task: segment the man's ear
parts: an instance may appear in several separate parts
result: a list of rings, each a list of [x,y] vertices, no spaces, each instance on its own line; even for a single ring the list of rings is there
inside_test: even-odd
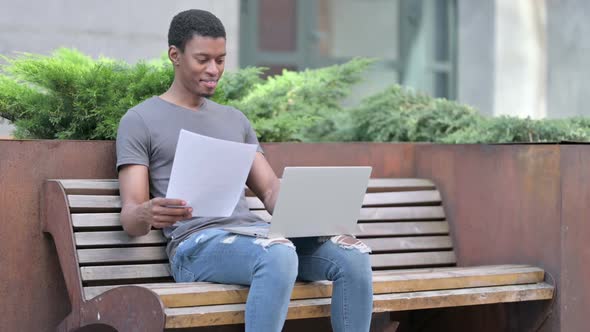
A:
[[[172,45],[170,45],[168,51],[168,56],[173,65],[176,66],[180,63],[179,62],[180,51],[176,46]]]

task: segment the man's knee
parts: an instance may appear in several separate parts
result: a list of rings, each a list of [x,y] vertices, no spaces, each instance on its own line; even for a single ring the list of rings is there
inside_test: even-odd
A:
[[[287,281],[293,281],[297,278],[298,264],[298,257],[294,246],[292,242],[285,238],[264,239],[260,238],[253,241],[264,248],[264,253],[260,259],[260,266],[262,269],[266,269],[271,273],[276,273],[278,278]]]
[[[370,253],[371,249],[364,243],[360,240],[352,236],[348,235],[338,235],[330,238],[330,241],[342,248],[347,249],[353,250],[357,250],[362,253]]]
[[[342,276],[356,283],[372,284],[372,271],[370,262],[370,258],[368,254],[372,251],[366,244],[352,236],[344,235],[330,237],[330,241],[338,246],[342,251],[343,255],[340,256],[339,266],[341,270]]]

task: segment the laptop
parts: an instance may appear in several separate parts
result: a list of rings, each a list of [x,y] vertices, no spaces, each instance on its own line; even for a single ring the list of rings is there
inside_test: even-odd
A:
[[[359,167],[285,167],[280,191],[278,195],[270,225],[254,226],[234,226],[223,228],[232,233],[264,238],[285,237],[289,238],[319,236],[329,236],[343,234],[354,234],[358,232],[357,224],[372,168],[367,166]]]

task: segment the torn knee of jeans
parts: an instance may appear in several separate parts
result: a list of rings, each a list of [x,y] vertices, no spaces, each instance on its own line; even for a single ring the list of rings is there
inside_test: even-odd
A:
[[[270,239],[264,238],[256,238],[254,241],[255,244],[257,244],[261,245],[265,249],[273,245],[279,244],[280,245],[285,245],[291,248],[295,249],[295,247],[293,243],[289,240],[283,237],[284,238],[268,238]]]
[[[227,235],[221,242],[224,244],[231,244],[236,240],[237,236],[238,235]]]
[[[371,249],[364,243],[356,238],[352,236],[346,235],[337,235],[330,238],[332,242],[345,249],[354,249],[358,250],[362,253],[370,253]]]

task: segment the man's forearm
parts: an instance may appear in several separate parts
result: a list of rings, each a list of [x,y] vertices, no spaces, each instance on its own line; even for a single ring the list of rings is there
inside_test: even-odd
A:
[[[280,182],[278,179],[271,185],[271,189],[266,192],[265,193],[263,199],[263,203],[267,211],[272,215],[274,211],[274,209],[276,202],[280,189]]]

